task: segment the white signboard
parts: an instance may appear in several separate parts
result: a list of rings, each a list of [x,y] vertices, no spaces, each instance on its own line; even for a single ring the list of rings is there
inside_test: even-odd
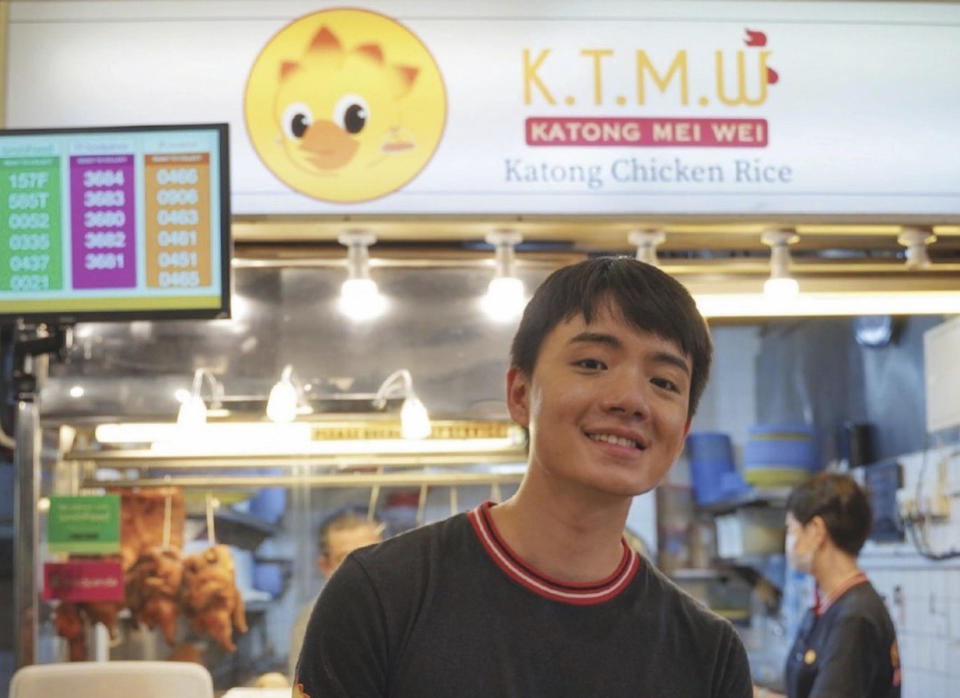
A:
[[[318,2],[20,2],[10,5],[6,126],[14,128],[229,121],[230,125],[234,213],[784,214],[955,215],[960,207],[960,6],[945,3],[731,2],[380,2],[335,9]]]

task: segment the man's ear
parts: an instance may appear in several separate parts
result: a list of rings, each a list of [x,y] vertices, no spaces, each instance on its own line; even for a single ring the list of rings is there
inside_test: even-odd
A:
[[[832,540],[830,537],[829,531],[823,517],[819,515],[816,515],[806,524],[811,527],[816,543],[818,547],[824,542]]]
[[[522,427],[529,428],[530,410],[530,380],[521,369],[515,366],[511,366],[506,375],[507,393],[507,407],[512,419]]]
[[[317,562],[317,568],[326,579],[329,579],[333,571],[331,562],[326,554],[325,554],[318,557]]]

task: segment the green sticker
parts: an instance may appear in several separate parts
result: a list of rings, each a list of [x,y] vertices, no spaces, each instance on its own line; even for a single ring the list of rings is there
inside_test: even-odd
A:
[[[32,292],[62,289],[62,251],[60,169],[60,159],[54,157],[0,158],[0,290],[18,292]]]
[[[102,554],[118,552],[120,547],[120,497],[114,494],[99,496],[50,496],[50,507],[48,517],[48,544],[50,552],[88,554]]]

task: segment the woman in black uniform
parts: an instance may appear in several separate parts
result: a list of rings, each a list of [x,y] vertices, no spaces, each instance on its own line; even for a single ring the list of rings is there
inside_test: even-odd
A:
[[[871,509],[865,493],[850,476],[822,473],[796,487],[788,498],[786,553],[791,566],[814,576],[817,583],[816,604],[806,613],[786,662],[786,685],[789,698],[900,698],[900,662],[894,627],[884,603],[857,565],[857,556],[871,528]],[[758,688],[754,695],[759,698],[773,698],[777,695]]]

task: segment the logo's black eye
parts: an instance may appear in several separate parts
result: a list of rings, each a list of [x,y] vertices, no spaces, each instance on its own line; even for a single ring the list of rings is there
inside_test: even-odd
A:
[[[345,129],[351,133],[358,133],[364,126],[366,122],[366,112],[364,108],[356,104],[352,104],[347,110],[344,117]]]
[[[308,106],[302,103],[296,102],[287,106],[283,113],[282,120],[282,126],[287,136],[293,139],[299,139],[303,137],[307,129],[313,122],[313,116]]]
[[[333,121],[350,134],[357,134],[364,128],[370,117],[369,109],[365,100],[360,95],[349,94],[342,97],[335,106],[333,112]]]
[[[308,125],[305,115],[298,113],[293,118],[291,122],[291,131],[295,137],[300,138],[302,137],[306,130]]]

